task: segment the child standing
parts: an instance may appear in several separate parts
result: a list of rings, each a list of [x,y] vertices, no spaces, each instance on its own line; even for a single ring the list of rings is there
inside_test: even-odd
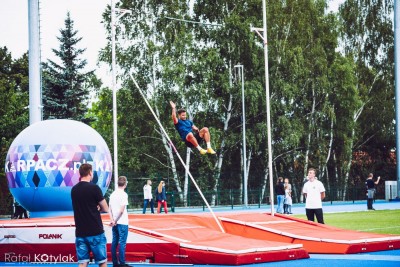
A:
[[[284,214],[292,214],[291,210],[292,202],[291,192],[292,192],[291,184],[289,184],[289,179],[287,178],[285,178],[284,181],[285,194],[284,207]]]

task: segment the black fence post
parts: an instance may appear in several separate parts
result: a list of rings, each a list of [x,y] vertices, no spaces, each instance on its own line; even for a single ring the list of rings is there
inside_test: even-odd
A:
[[[203,205],[202,204],[203,208],[203,211],[205,211],[205,205],[204,201],[202,201]],[[205,194],[203,194],[204,196],[204,198],[206,198]]]
[[[190,207],[190,194],[191,196],[190,191],[190,182],[189,184],[190,179],[189,178],[188,183],[187,196],[186,194],[187,200],[186,199],[187,203],[187,206]]]
[[[233,191],[234,190],[230,189],[230,195],[231,205],[231,209],[233,209],[233,203],[234,205],[233,200]]]
[[[175,212],[175,202],[174,195],[174,191],[172,191],[171,194],[172,199],[171,204],[171,211],[174,212]]]

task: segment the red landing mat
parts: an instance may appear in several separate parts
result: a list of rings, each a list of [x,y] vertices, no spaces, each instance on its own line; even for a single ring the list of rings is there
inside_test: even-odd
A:
[[[294,244],[248,238],[221,232],[212,218],[206,215],[177,215],[173,214],[161,215],[134,215],[129,215],[129,230],[126,254],[127,261],[145,261],[157,263],[218,264],[237,265],[255,263],[300,259],[309,257],[307,251],[303,249],[301,244]],[[3,221],[0,225],[0,262],[12,263],[17,262],[33,262],[37,263],[52,262],[76,262],[75,247],[75,230],[73,217],[57,217]],[[108,252],[110,252],[110,245],[112,238],[111,229],[108,225],[108,215],[104,215],[103,220],[108,243]]]
[[[52,218],[41,218],[0,221],[0,262],[10,263],[23,262],[37,263],[54,262],[76,262],[75,237],[75,227],[73,217],[56,217]],[[178,263],[179,261],[171,257],[172,254],[179,254],[179,244],[174,243],[130,231],[128,234],[126,259],[129,261],[140,261],[169,262]],[[111,261],[111,257],[110,253],[112,236],[111,227],[105,225],[104,229],[107,239],[108,260]],[[133,254],[129,251],[134,251],[138,253]],[[105,221],[107,215],[102,219]],[[169,252],[166,255],[165,251]]]
[[[303,247],[310,253],[337,254],[347,254],[378,251],[387,250],[400,249],[400,236],[387,235],[345,230],[325,225],[307,221],[279,214],[272,215],[265,213],[243,213],[241,214],[218,214],[218,218],[222,221],[226,232],[244,237],[265,240],[270,240],[295,244],[303,244]]]
[[[219,229],[215,221],[209,215],[192,215],[188,214],[180,215],[136,215],[131,218],[130,225],[130,229],[144,234],[158,237],[166,241],[179,243],[180,247],[180,263],[193,264],[218,264],[237,265],[255,263],[300,259],[309,257],[307,252],[303,249],[301,244],[291,244],[279,242],[240,237],[242,236],[222,233]]]

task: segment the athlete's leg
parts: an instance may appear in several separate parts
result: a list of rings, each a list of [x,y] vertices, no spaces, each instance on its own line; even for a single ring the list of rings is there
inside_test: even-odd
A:
[[[199,136],[207,142],[210,142],[210,136],[209,129],[206,127],[202,128],[199,132]]]
[[[189,133],[188,135],[187,133],[186,140],[189,142],[195,147],[197,148],[199,145],[196,139],[193,134],[194,133]]]
[[[205,150],[199,145],[197,140],[193,134],[194,133],[188,133],[186,137],[186,141],[190,143],[199,150],[200,154],[204,155],[205,154],[207,153],[207,150]]]
[[[209,130],[206,126],[199,131],[199,136],[206,141],[207,147],[207,152],[211,154],[216,154],[216,153],[211,147],[211,143],[210,139],[211,139],[210,135]]]

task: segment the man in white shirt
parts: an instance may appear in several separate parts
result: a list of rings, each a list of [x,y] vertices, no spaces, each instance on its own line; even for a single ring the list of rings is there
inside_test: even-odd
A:
[[[143,187],[144,200],[143,213],[144,215],[146,213],[146,209],[149,202],[150,203],[151,211],[152,214],[154,214],[154,202],[152,196],[152,184],[151,180],[147,180],[147,184]]]
[[[127,209],[128,201],[128,194],[124,191],[128,183],[126,176],[120,176],[118,179],[118,188],[110,195],[109,208],[110,218],[111,216],[112,220],[110,224],[112,227],[112,236],[113,234],[111,249],[113,265],[114,267],[116,266],[121,267],[128,266],[125,261],[125,257],[126,245],[128,233],[128,225],[129,225]],[[117,254],[117,248],[119,244],[118,255]]]
[[[325,189],[322,183],[316,179],[315,174],[316,176],[316,170],[311,167],[308,171],[308,181],[304,185],[303,189],[303,193],[306,198],[306,206],[305,204],[306,211],[306,215],[309,221],[314,221],[314,215],[317,219],[318,223],[324,224],[323,215],[322,205],[322,201],[325,197]]]

